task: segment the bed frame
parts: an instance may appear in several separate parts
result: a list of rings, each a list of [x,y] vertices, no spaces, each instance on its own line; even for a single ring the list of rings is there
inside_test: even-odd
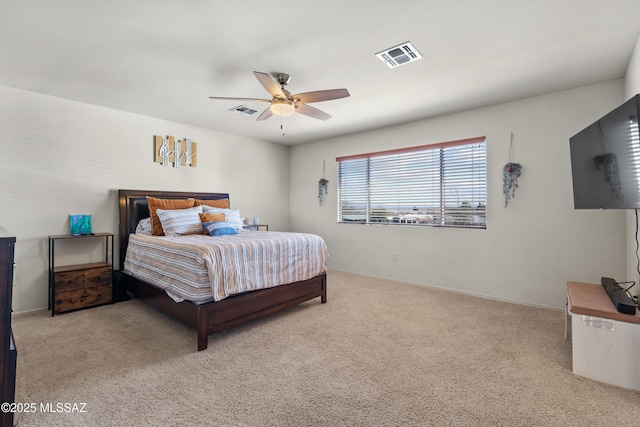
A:
[[[119,260],[120,269],[127,292],[153,306],[173,318],[197,330],[197,351],[206,350],[209,335],[285,309],[316,297],[321,297],[321,303],[327,303],[326,286],[326,272],[311,279],[266,289],[258,290],[228,297],[222,301],[198,304],[187,301],[176,303],[160,288],[125,274],[123,270],[129,235],[134,232],[139,221],[149,216],[146,196],[167,199],[193,198],[211,200],[228,199],[229,195],[225,193],[199,193],[133,190],[119,190],[120,235],[119,239],[120,253]]]

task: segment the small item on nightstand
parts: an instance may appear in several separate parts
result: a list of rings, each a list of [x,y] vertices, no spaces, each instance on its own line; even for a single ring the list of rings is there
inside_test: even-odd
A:
[[[253,225],[257,225],[256,226],[260,224],[259,218],[258,217],[254,217],[256,218],[253,218]]]
[[[73,235],[92,235],[92,219],[91,215],[87,214],[69,214],[70,234]]]

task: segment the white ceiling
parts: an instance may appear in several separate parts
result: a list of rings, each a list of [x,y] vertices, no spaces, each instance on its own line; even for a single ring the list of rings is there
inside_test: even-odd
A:
[[[297,144],[623,77],[640,32],[640,0],[320,0],[238,1],[204,0],[0,0],[0,85],[7,86],[283,144]],[[254,117],[228,112],[239,102],[210,100],[207,96],[270,97],[251,72],[284,72],[293,76],[288,88],[292,93],[347,87],[351,97],[312,105],[334,116],[326,122],[298,114],[283,119],[285,135],[281,132],[279,116],[257,123]],[[422,60],[389,70],[374,54],[409,40],[423,56]],[[244,104],[262,111],[267,104],[256,102]]]

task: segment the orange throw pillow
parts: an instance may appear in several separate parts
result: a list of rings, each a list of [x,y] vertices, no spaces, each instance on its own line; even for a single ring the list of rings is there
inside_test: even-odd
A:
[[[194,206],[205,205],[212,207],[223,208],[227,208],[227,210],[230,206],[228,197],[227,199],[210,200],[206,200],[196,199],[193,201],[195,202]]]
[[[206,222],[225,222],[226,218],[225,214],[221,213],[222,214],[206,213],[200,213],[200,218],[203,223]]]

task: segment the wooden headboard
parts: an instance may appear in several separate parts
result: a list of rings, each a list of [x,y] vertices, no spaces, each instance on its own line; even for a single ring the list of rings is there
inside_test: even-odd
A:
[[[229,199],[229,193],[209,193],[187,192],[161,191],[129,190],[121,190],[118,191],[119,197],[119,236],[120,254],[119,261],[120,270],[123,270],[129,234],[134,233],[138,223],[142,219],[149,217],[148,204],[146,196],[165,199],[182,199],[190,197],[203,200],[210,200]]]

